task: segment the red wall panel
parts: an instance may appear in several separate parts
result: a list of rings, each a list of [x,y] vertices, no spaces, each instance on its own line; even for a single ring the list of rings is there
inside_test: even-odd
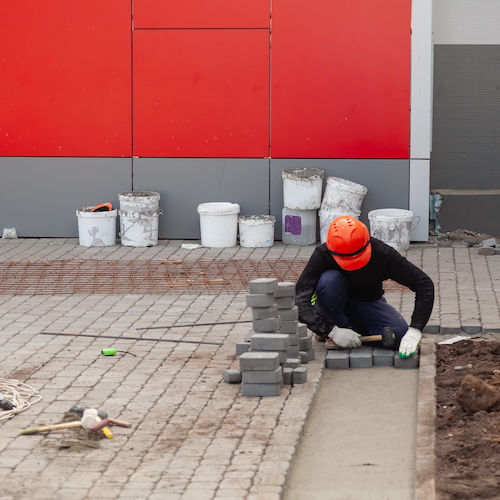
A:
[[[159,157],[267,157],[269,153],[269,30],[226,30],[138,30],[134,32],[133,46],[134,58],[134,156]]]
[[[134,0],[134,28],[263,28],[269,28],[270,18],[270,0],[183,0],[179,2],[160,0]]]
[[[65,0],[18,0],[3,8],[0,20],[0,156],[131,156],[131,37],[130,2],[119,0],[72,2]]]
[[[410,53],[410,0],[385,0],[381,3],[370,0],[342,1],[320,0],[273,0],[271,150],[272,157],[359,158],[409,158]]]

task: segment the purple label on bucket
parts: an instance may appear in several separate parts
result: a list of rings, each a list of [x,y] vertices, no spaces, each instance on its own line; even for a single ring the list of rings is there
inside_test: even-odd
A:
[[[287,215],[285,217],[285,232],[294,235],[299,235],[302,233],[301,222],[301,217],[299,216]]]

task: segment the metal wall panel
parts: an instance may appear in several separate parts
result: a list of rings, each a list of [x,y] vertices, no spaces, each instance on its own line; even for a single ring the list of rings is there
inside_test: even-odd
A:
[[[205,30],[143,30],[134,32],[134,156],[145,157],[269,157],[269,30]]]
[[[8,3],[8,9],[4,5],[0,18],[1,75],[0,83],[0,156],[131,156],[131,84],[130,1],[121,0],[73,2],[62,0],[24,0]]]
[[[141,28],[269,28],[270,18],[270,0],[209,0],[182,0],[182,2],[176,2],[161,0],[134,0],[134,28]]]
[[[202,203],[217,201],[233,202],[240,204],[240,215],[269,214],[269,159],[173,159],[139,158],[134,160],[134,190],[152,190],[160,193],[160,205],[164,213],[159,218],[159,238],[164,239],[200,239],[200,222],[197,206]]]
[[[75,210],[85,206],[92,206],[105,202],[110,202],[118,208],[119,194],[131,190],[131,158],[52,158],[0,158],[1,181],[0,186],[0,231],[4,228],[15,228],[19,237],[78,237],[78,221]]]
[[[409,158],[410,80],[410,24],[411,2],[398,0],[341,2],[273,0],[271,152],[272,157],[326,158]]]
[[[434,49],[434,102],[433,125],[433,148],[431,158],[431,189],[500,189],[500,129],[498,125],[500,118],[500,45],[436,45]]]

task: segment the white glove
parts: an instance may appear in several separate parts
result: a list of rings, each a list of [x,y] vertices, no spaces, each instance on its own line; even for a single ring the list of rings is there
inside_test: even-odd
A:
[[[399,354],[401,358],[408,358],[417,351],[422,335],[421,331],[415,328],[410,327],[402,338],[400,344],[399,350]]]
[[[340,328],[335,326],[328,336],[332,339],[334,343],[341,347],[346,348],[353,348],[357,347],[361,345],[361,341],[357,333],[352,330],[348,328]]]

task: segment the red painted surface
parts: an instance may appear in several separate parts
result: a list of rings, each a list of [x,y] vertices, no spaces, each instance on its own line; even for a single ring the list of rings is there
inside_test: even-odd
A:
[[[270,0],[184,0],[175,2],[162,0],[134,0],[134,29],[143,28],[269,28],[270,18]]]
[[[130,2],[123,0],[87,0],[75,3],[64,0],[17,0],[2,8],[0,22],[0,156],[131,156],[131,113]]]
[[[267,157],[269,153],[269,30],[139,30],[134,32],[134,156],[149,157]]]
[[[344,158],[409,158],[410,86],[410,0],[386,0],[377,3],[372,0],[343,1],[311,0],[307,2],[295,0],[273,0],[272,98],[271,125],[271,156],[277,157]]]

